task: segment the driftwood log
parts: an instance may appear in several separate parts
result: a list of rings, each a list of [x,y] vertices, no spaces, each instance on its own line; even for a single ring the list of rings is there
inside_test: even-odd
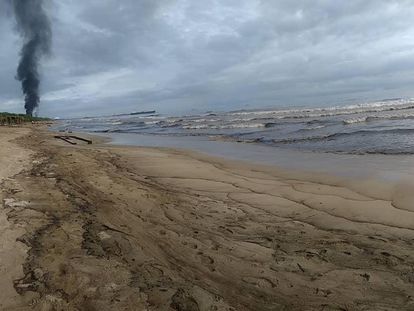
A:
[[[82,141],[87,143],[88,144],[92,144],[92,140],[86,139],[78,136],[72,135],[57,135],[53,137],[57,138],[55,139],[60,139],[72,145],[77,145],[77,142],[73,141],[73,139]]]

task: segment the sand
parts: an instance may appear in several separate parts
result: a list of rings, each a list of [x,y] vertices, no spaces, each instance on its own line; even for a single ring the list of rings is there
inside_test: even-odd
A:
[[[7,199],[10,189],[3,187],[0,193],[0,198],[4,205],[0,209],[0,271],[1,275],[0,282],[0,310],[4,310],[12,306],[17,307],[22,305],[22,300],[15,290],[13,284],[14,280],[23,277],[23,272],[22,267],[26,257],[28,247],[17,240],[25,231],[17,222],[9,221],[8,217],[13,207],[17,207],[25,204],[22,202],[17,202]],[[18,146],[12,141],[27,134],[30,131],[26,129],[20,129],[16,131],[10,128],[1,128],[0,137],[0,183],[3,185],[9,180],[28,166],[29,161],[32,151]]]
[[[414,210],[411,204],[412,187],[407,181],[393,188],[375,181],[342,181],[333,177],[306,174],[210,157],[192,152],[158,148],[117,147],[100,144],[71,146],[53,139],[53,134],[41,129],[0,128],[1,149],[0,154],[3,209],[0,214],[1,235],[0,266],[3,277],[0,281],[0,310],[312,310],[414,310]]]

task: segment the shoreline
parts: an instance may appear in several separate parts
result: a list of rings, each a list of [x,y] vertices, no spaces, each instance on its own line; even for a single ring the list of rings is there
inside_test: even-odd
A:
[[[375,180],[346,183],[327,175],[312,176],[286,169],[278,169],[204,155],[195,152],[163,148],[125,147],[103,144],[70,146],[53,139],[53,133],[45,130],[24,130],[16,144],[26,151],[22,170],[13,176],[4,174],[2,202],[29,202],[24,206],[6,206],[7,220],[26,233],[18,238],[28,250],[23,266],[24,277],[15,278],[14,286],[20,295],[13,298],[26,305],[21,310],[48,310],[54,308],[96,310],[137,310],[317,310],[321,308],[328,310],[408,310],[414,306],[413,244],[414,236],[414,209],[411,205],[411,184],[400,185],[397,192],[386,188]],[[0,127],[0,136],[8,140],[9,134]]]
[[[404,200],[396,200],[404,205],[402,209],[412,210],[411,204],[414,200],[414,161],[414,155],[350,155],[279,149],[274,147],[260,146],[234,142],[209,140],[193,137],[189,142],[186,137],[180,137],[178,142],[171,137],[166,137],[167,141],[158,136],[135,134],[119,134],[115,135],[90,133],[79,133],[80,135],[87,135],[91,138],[96,137],[98,141],[108,147],[135,148],[150,148],[181,153],[185,155],[203,159],[207,161],[219,160],[228,164],[237,163],[241,166],[245,166],[265,171],[274,171],[276,175],[281,174],[287,178],[294,176],[300,180],[306,180],[310,182],[319,182],[342,186],[372,197],[382,200],[393,200],[399,196],[404,196]]]
[[[107,144],[116,146],[155,147],[168,148],[180,150],[191,150],[199,153],[230,160],[241,161],[252,164],[272,166],[292,171],[304,172],[337,176],[341,178],[356,179],[362,178],[367,179],[379,179],[393,183],[403,180],[414,179],[414,155],[398,155],[364,154],[360,155],[331,153],[301,150],[285,149],[275,147],[229,141],[212,140],[207,137],[182,137],[151,135],[119,133],[115,134],[103,133],[104,134],[90,133],[88,135],[110,139]]]

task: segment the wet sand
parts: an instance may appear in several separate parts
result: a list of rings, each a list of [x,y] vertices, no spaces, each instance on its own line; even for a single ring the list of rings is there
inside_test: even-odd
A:
[[[162,148],[143,148],[110,146],[102,144],[71,146],[53,139],[53,134],[41,129],[0,129],[0,140],[3,146],[0,154],[3,209],[0,214],[1,234],[0,267],[4,277],[0,280],[1,310],[414,310],[414,209],[412,202],[413,187],[408,183],[391,186],[375,181],[357,181],[345,183],[334,177],[307,174],[210,157],[193,152]]]
[[[221,138],[202,136],[186,136],[139,134],[134,133],[94,133],[110,139],[111,145],[149,147],[164,147],[178,149],[192,150],[215,157],[249,162],[255,164],[274,166],[291,171],[323,173],[353,180],[370,179],[387,181],[414,180],[414,156],[409,154],[403,155],[359,154],[329,153],[298,150],[271,146],[255,143],[246,143],[230,141]]]

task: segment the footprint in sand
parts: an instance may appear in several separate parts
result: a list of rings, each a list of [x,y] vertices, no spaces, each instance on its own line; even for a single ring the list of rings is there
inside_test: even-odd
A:
[[[203,252],[199,252],[198,255],[200,256],[201,260],[202,263],[209,268],[209,270],[213,272],[216,271],[214,263],[215,263],[215,261],[211,256],[205,255],[204,256]]]
[[[276,288],[278,283],[277,281],[275,282],[266,278],[245,277],[244,277],[242,279],[243,282],[256,287],[261,288]]]

